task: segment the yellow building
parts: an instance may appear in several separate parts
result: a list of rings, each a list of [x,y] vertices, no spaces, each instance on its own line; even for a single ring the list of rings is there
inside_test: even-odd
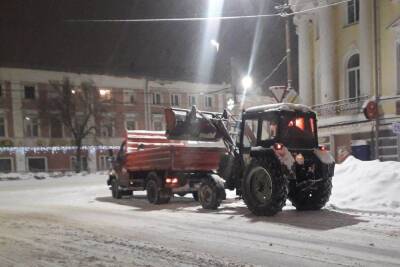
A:
[[[317,1],[305,0],[290,0],[292,11],[296,13],[294,20],[299,40],[299,98],[302,103],[313,106],[319,112],[319,133],[323,142],[330,146],[331,150],[339,161],[352,151],[360,157],[375,158],[374,145],[374,122],[366,120],[362,112],[362,106],[365,101],[375,96],[377,91],[381,98],[380,104],[381,112],[379,139],[379,151],[378,155],[381,160],[400,160],[400,138],[392,130],[393,123],[400,121],[400,108],[395,99],[388,100],[389,97],[400,95],[400,0],[362,0],[336,1],[322,0]]]

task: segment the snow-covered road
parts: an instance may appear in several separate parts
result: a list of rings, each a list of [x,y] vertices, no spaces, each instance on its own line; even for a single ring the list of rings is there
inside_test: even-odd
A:
[[[217,211],[211,212],[202,210],[199,204],[188,198],[174,198],[170,204],[156,206],[148,204],[143,194],[138,194],[132,199],[113,200],[105,185],[106,175],[89,175],[39,180],[0,181],[0,266],[193,266],[231,266],[252,265],[275,266],[328,266],[333,265],[356,266],[400,266],[400,215],[395,213],[380,213],[352,212],[329,209],[312,212],[297,212],[289,205],[283,212],[273,217],[253,217],[240,199],[228,198]]]

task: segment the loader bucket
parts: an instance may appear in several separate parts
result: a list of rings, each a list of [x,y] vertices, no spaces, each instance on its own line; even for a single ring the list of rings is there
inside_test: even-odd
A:
[[[212,117],[211,113],[207,114],[206,112],[198,112],[194,105],[191,110],[180,109],[172,108],[165,108],[165,116],[167,132],[166,133],[169,139],[177,139],[199,141],[216,141],[221,138],[221,137],[216,128],[211,121]]]

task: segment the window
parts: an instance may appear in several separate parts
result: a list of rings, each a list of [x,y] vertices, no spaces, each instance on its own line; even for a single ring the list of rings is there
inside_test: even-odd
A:
[[[46,171],[47,167],[46,160],[46,158],[40,157],[42,158],[36,157],[34,158],[29,158],[27,159],[28,165],[28,170],[32,172],[37,172]]]
[[[161,103],[161,95],[158,93],[153,93],[152,96],[153,104],[156,105],[160,105]]]
[[[12,167],[12,159],[10,158],[0,158],[0,173],[4,173],[11,172],[13,170]]]
[[[353,24],[358,22],[359,20],[359,0],[352,0],[347,3],[347,24]]]
[[[81,156],[80,167],[81,170],[86,170],[88,169],[88,165],[87,158],[85,156]],[[71,170],[75,170],[76,168],[76,163],[77,165],[76,158],[77,157],[73,156],[71,157],[70,166]]]
[[[135,130],[136,128],[136,124],[135,120],[131,119],[127,119],[126,122],[126,129],[129,130]]]
[[[265,141],[270,140],[276,137],[278,127],[276,121],[268,120],[263,120],[262,124],[261,137],[261,141]]]
[[[205,107],[212,107],[212,100],[213,100],[211,96],[205,96]]]
[[[110,157],[106,156],[103,155],[99,157],[99,163],[98,170],[109,170],[111,168],[111,164],[109,160],[109,158]]]
[[[99,94],[101,98],[101,99],[106,101],[111,100],[112,95],[111,94],[111,90],[109,89],[100,88],[99,90]]]
[[[102,123],[100,129],[100,136],[103,137],[113,137],[114,135],[114,128],[113,123],[109,122],[110,123]]]
[[[163,126],[161,121],[160,120],[156,120],[154,121],[153,122],[153,127],[155,131],[161,131],[163,130]]]
[[[246,147],[251,147],[256,145],[257,139],[258,120],[254,119],[256,120],[246,120],[245,123],[244,127],[243,146]]]
[[[189,106],[197,105],[196,96],[189,96]]]
[[[0,137],[5,137],[6,135],[6,124],[5,119],[4,117],[0,117]]]
[[[50,121],[50,136],[53,138],[62,138],[63,136],[63,126],[60,120],[61,119],[55,118],[51,118]]]
[[[34,116],[29,116],[29,115],[24,117],[24,124],[25,136],[28,137],[38,137],[39,135],[39,125],[38,118]]]
[[[179,106],[179,95],[175,94],[171,94],[171,105],[174,106]]]
[[[400,40],[399,40],[396,45],[397,49],[396,47],[397,53],[396,57],[397,65],[397,94],[400,94]]]
[[[124,104],[135,104],[136,98],[135,99],[135,94],[133,90],[134,89],[124,89]]]
[[[27,99],[35,99],[35,87],[33,86],[24,86],[24,98]]]
[[[349,59],[347,63],[347,84],[348,94],[349,98],[355,98],[360,97],[360,59],[359,54],[353,54]]]

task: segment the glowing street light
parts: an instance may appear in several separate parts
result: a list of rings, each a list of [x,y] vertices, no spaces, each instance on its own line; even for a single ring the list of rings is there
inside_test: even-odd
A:
[[[229,111],[233,110],[235,103],[233,99],[232,98],[229,98],[228,102],[227,100],[227,106],[228,110],[231,110]]]
[[[218,42],[214,39],[213,39],[210,41],[211,45],[215,47],[217,52],[219,51],[219,46],[220,46],[219,42]]]
[[[242,78],[241,82],[242,86],[245,90],[247,90],[251,88],[253,84],[253,82],[252,78],[248,75],[246,75],[246,76]]]

